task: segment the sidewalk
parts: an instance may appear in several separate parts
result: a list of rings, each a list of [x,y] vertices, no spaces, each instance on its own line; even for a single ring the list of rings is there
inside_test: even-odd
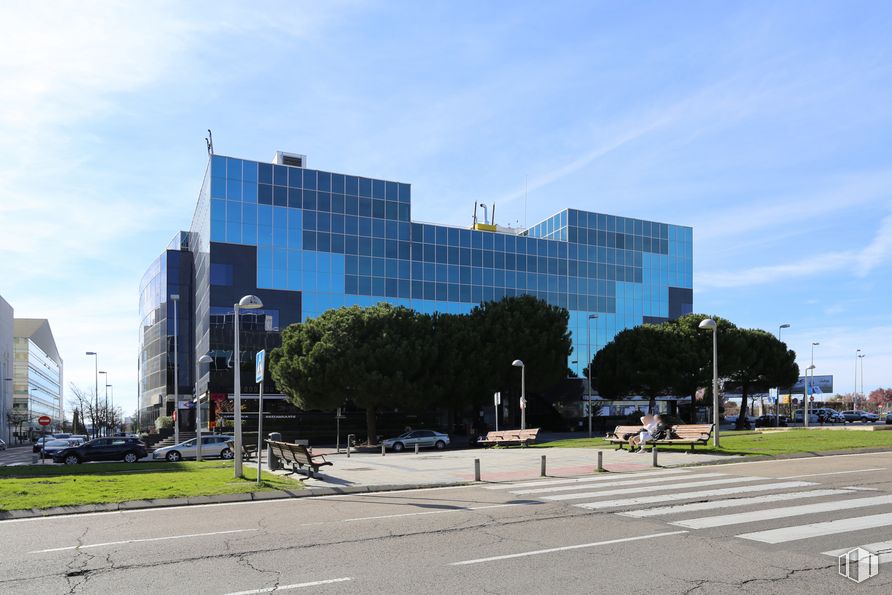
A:
[[[522,448],[517,447],[502,449],[477,449],[437,451],[424,449],[417,455],[412,451],[398,453],[388,452],[384,457],[379,453],[351,453],[349,459],[344,451],[339,454],[323,449],[314,449],[314,454],[323,454],[333,465],[322,468],[315,479],[299,474],[294,477],[302,479],[306,488],[339,487],[372,488],[376,486],[403,486],[407,489],[432,485],[457,484],[474,481],[475,458],[480,460],[481,480],[487,482],[513,481],[540,477],[541,457],[546,456],[546,474],[550,477],[571,477],[588,475],[597,471],[597,448]],[[613,472],[626,472],[652,468],[652,453],[640,454],[601,448],[604,469]],[[660,467],[671,467],[723,460],[742,458],[717,455],[661,451],[657,454]],[[290,469],[282,469],[274,473],[290,473]]]

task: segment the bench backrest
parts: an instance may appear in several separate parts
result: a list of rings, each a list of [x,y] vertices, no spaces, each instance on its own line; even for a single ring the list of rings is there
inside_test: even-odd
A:
[[[532,428],[530,429],[526,429],[519,432],[521,439],[527,440],[532,439],[536,439],[540,429],[538,428]]]
[[[713,430],[713,424],[679,424],[672,429],[678,437],[682,439],[698,439],[702,437],[708,438],[711,434]]]
[[[311,458],[310,454],[307,447],[303,445],[274,441],[267,441],[272,446],[274,454],[278,457],[285,460],[301,463],[309,463]]]
[[[506,432],[500,431],[491,431],[486,434],[485,441],[497,441],[504,440],[504,436]]]
[[[621,439],[624,435],[629,434],[636,434],[643,430],[643,426],[617,426],[613,433],[616,437]]]

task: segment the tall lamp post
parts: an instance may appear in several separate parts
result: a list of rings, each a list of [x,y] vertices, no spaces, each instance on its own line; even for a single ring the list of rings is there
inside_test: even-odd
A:
[[[94,412],[94,416],[91,416],[91,421],[93,428],[93,437],[95,438],[97,435],[96,421],[94,417],[98,412],[98,353],[96,352],[89,351],[85,354],[89,356],[94,356],[95,380],[94,405],[95,403]]]
[[[713,334],[713,422],[714,426],[713,435],[713,441],[714,447],[718,448],[720,444],[719,433],[720,424],[719,405],[718,384],[717,351],[717,324],[715,320],[708,318],[701,321],[699,325],[699,329],[711,330]]]
[[[863,360],[866,354],[861,353],[858,357],[861,363],[860,367],[861,373],[860,395],[862,402],[864,399],[864,387],[863,364]]]
[[[596,322],[596,327],[595,331],[597,344],[597,324],[598,314],[589,314],[587,321],[587,350],[589,361],[587,366],[588,376],[588,437],[592,439],[592,388],[591,371],[594,355],[591,351],[591,342],[590,323],[593,318]]]
[[[106,425],[106,435],[108,435],[108,419],[109,415],[108,410],[108,375],[107,371],[98,371],[98,374],[104,375],[104,379],[105,393],[103,409],[103,415],[102,417]]]
[[[779,427],[779,415],[780,393],[780,387],[778,387],[776,396],[775,394],[775,399],[776,427]],[[778,341],[781,342],[781,336],[782,330],[791,326],[789,323],[784,323],[779,325],[778,334]]]
[[[525,412],[526,408],[525,387],[525,363],[519,359],[517,359],[512,362],[512,366],[521,368],[522,381],[521,388],[521,396],[520,400],[521,414],[521,430],[525,429]]]
[[[180,423],[178,385],[178,328],[177,305],[179,298],[179,294],[171,294],[170,299],[173,303],[173,310],[174,360],[174,376],[173,380],[174,392],[174,419],[175,441],[176,445],[180,443],[179,433]]]
[[[852,410],[857,409],[858,389],[858,365],[860,357],[861,349],[859,348],[856,350],[855,365],[854,384]]]
[[[111,404],[109,408],[108,407],[109,414],[108,414],[111,421],[113,432],[116,428],[114,425],[115,421],[114,402],[114,389],[112,384],[106,384],[106,390],[108,391],[109,388],[112,389],[112,393]]]
[[[234,304],[234,388],[235,392],[234,399],[234,445],[235,449],[234,472],[235,477],[240,479],[243,475],[242,464],[243,455],[242,450],[241,398],[240,373],[240,349],[239,336],[240,332],[239,315],[240,309],[255,309],[263,307],[263,302],[255,295],[245,295],[238,303]]]
[[[804,405],[803,412],[804,410],[804,427],[809,428],[809,394],[810,390],[809,377],[809,372],[811,372],[812,380],[813,381],[815,365],[813,364],[806,368],[804,391],[805,393],[803,401]]]
[[[207,354],[204,354],[197,360],[196,365],[195,390],[196,429],[197,449],[196,461],[202,461],[202,432],[201,409],[201,397],[198,392],[198,381],[199,371],[198,366],[202,364],[209,364],[214,361],[212,357]]]

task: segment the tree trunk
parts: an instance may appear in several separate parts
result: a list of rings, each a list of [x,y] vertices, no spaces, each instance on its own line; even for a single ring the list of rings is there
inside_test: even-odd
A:
[[[736,424],[736,429],[741,430],[745,429],[745,425],[747,418],[747,404],[748,394],[747,387],[743,384],[742,389],[741,404],[739,413]]]
[[[366,419],[368,436],[367,443],[370,445],[377,445],[376,414],[376,409],[373,405],[366,408]]]
[[[656,407],[656,398],[653,396],[649,397],[648,412],[649,415],[653,415]]]

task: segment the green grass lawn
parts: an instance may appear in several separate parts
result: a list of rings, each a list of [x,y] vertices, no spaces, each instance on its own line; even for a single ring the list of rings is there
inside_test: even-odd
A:
[[[149,462],[133,464],[115,463],[104,463],[69,466],[40,465],[12,467],[0,467],[0,510],[10,510],[103,503],[112,503],[135,500],[244,493],[258,491],[303,489],[300,482],[284,477],[264,472],[260,484],[256,484],[256,465],[246,464],[244,470],[246,479],[234,479],[232,462],[206,461],[207,462],[153,463]]]
[[[801,430],[756,434],[749,432],[722,432],[720,436],[721,447],[717,450],[711,445],[695,445],[695,452],[737,455],[770,455],[841,450],[872,447],[892,447],[892,432]],[[601,438],[582,438],[562,440],[534,445],[538,447],[574,447],[616,448],[617,447]],[[690,450],[688,445],[660,445],[659,451],[681,451]]]

